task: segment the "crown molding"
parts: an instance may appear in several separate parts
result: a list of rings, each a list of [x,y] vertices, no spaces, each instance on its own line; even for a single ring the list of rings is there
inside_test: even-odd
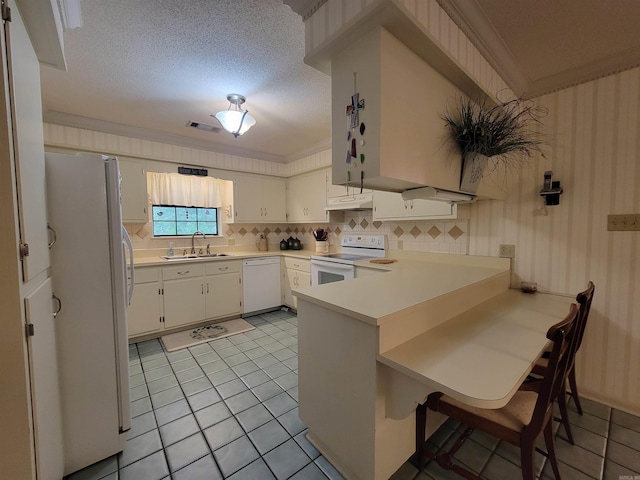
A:
[[[522,71],[510,50],[496,30],[477,0],[437,0],[437,2],[468,38],[511,89],[518,98],[528,92],[529,81]]]
[[[288,6],[296,13],[302,17],[303,21],[305,21],[315,13],[328,0],[283,0],[283,3]]]
[[[616,55],[612,55],[598,61],[550,76],[542,78],[531,83],[527,91],[527,95],[532,98],[537,97],[589,82],[635,68],[640,67],[640,52],[636,49],[630,49]]]
[[[117,135],[162,143],[231,155],[268,161],[278,163],[286,163],[287,159],[285,157],[252,150],[228,146],[204,140],[177,135],[114,122],[107,121],[55,111],[47,111],[43,116],[43,121],[47,123]]]
[[[290,163],[303,158],[328,150],[332,149],[332,138],[327,139],[323,140],[294,154],[288,155],[285,158],[286,163]]]

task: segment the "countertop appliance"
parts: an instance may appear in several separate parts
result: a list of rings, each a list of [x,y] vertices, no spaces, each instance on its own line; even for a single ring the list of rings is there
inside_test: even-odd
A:
[[[280,285],[280,256],[273,257],[251,258],[243,260],[243,316],[247,316],[258,313],[279,308],[282,304]]]
[[[341,243],[341,252],[327,255],[317,255],[311,257],[311,278],[312,286],[335,282],[354,278],[355,271],[354,262],[371,258],[382,258],[386,257],[388,246],[387,237],[383,234],[351,234],[342,236]]]
[[[129,248],[131,268],[133,264],[131,242],[121,223],[120,178],[118,159],[97,154],[81,153],[73,155],[47,153],[45,159],[48,218],[49,227],[56,233],[50,244],[52,277],[55,294],[61,301],[61,309],[55,320],[64,439],[64,471],[66,475],[122,451],[131,422],[130,409],[128,340],[126,308],[131,299],[133,284],[133,267],[129,287],[127,283],[126,249]]]

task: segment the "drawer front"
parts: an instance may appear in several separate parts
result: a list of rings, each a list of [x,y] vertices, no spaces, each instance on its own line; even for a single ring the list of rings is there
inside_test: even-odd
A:
[[[160,269],[156,267],[150,267],[146,268],[136,267],[134,273],[134,280],[135,284],[140,284],[156,282],[160,281]]]
[[[230,273],[240,273],[242,270],[242,262],[237,260],[233,261],[222,261],[214,260],[216,261],[211,261],[206,264],[206,275],[212,275]]]
[[[310,273],[311,269],[311,265],[310,260],[296,258],[290,257],[284,257],[285,265],[287,269],[293,269],[301,271]]]
[[[166,267],[162,269],[162,275],[164,280],[169,280],[195,277],[204,275],[204,268],[203,264],[199,263],[200,264],[186,264],[178,266],[172,267]]]

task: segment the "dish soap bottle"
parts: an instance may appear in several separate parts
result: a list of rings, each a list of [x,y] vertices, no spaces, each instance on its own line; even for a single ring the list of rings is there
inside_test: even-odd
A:
[[[168,256],[174,256],[175,252],[174,251],[174,246],[173,242],[171,242],[169,243]]]

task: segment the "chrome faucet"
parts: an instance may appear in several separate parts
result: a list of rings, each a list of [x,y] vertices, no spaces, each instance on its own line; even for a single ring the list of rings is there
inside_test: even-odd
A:
[[[191,240],[191,254],[195,254],[196,252],[194,244],[194,240],[196,235],[202,235],[203,239],[206,239],[206,237],[204,233],[199,231],[197,231],[193,233]]]

